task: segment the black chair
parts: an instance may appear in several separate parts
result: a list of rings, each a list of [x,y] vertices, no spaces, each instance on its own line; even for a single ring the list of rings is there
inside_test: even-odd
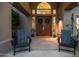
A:
[[[60,47],[61,46],[70,47],[68,48],[73,48],[74,50],[74,56],[76,52],[76,50],[75,52],[76,48],[78,42],[76,41],[76,37],[71,37],[71,30],[62,30],[61,35],[58,39],[59,46],[59,52],[61,48]],[[60,41],[60,39],[61,39],[61,40]]]
[[[21,29],[17,29],[17,31],[15,33],[15,38],[11,41],[12,43],[13,48],[14,52],[15,53],[13,53],[15,57],[16,49],[17,48],[22,48],[26,47],[29,51],[30,53],[30,48],[31,40],[30,36],[27,36],[27,34],[25,30]]]

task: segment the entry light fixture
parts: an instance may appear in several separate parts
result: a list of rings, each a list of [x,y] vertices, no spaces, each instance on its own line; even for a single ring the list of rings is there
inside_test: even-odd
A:
[[[32,14],[35,14],[35,10],[32,10]]]
[[[54,14],[56,14],[56,10],[54,8],[53,13]]]

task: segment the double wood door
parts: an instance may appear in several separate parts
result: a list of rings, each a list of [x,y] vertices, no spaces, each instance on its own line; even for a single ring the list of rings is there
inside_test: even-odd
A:
[[[37,16],[36,21],[36,32],[37,36],[51,36],[52,34],[52,17],[50,16]]]

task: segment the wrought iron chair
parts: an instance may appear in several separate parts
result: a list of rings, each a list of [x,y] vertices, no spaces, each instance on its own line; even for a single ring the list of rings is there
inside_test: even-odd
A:
[[[59,50],[59,52],[61,48],[60,47],[61,46],[69,47],[70,48],[74,48],[74,56],[76,54],[76,50],[75,52],[76,48],[78,42],[76,41],[76,37],[71,37],[71,30],[62,30],[61,35],[58,39],[59,46]],[[61,40],[60,41],[60,39],[61,39]]]
[[[30,53],[30,49],[31,39],[29,36],[28,37],[26,31],[22,29],[18,29],[15,33],[15,38],[11,41],[12,43],[13,48],[14,52],[15,53],[13,53],[15,57],[16,49],[17,48],[22,48],[27,47]]]

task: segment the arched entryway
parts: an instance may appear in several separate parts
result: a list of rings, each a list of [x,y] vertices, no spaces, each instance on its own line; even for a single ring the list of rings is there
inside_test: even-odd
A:
[[[36,19],[36,35],[39,36],[51,36],[52,35],[51,31],[52,31],[51,27],[52,29],[52,22],[51,18],[52,20],[51,16],[47,15],[46,17],[46,14],[51,14],[51,7],[48,3],[44,2],[40,3],[39,4],[37,7],[37,14],[41,14],[37,16],[36,17],[37,21]]]
[[[36,9],[35,10],[31,10],[34,11],[31,13],[35,15],[31,18],[33,18],[33,21],[35,21],[35,25],[33,24],[35,27],[33,27],[36,31],[36,35],[39,36],[52,36],[52,34],[56,34],[56,10],[52,8],[54,7],[50,7],[52,6],[48,3],[46,2],[42,2],[38,4]]]

